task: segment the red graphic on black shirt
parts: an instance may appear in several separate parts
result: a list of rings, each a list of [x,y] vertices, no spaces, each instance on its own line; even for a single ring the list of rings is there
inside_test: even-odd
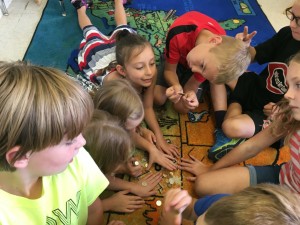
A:
[[[287,65],[283,63],[269,63],[268,68],[268,70],[269,74],[267,79],[266,86],[267,90],[268,90],[273,93],[276,94],[284,95],[287,91],[286,77],[287,69]]]

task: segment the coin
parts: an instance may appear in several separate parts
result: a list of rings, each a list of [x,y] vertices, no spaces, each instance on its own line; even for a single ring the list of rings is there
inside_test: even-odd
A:
[[[157,200],[156,203],[157,206],[161,206],[162,204],[161,200]]]

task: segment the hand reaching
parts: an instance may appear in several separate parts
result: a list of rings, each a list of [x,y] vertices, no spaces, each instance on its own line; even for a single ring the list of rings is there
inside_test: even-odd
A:
[[[236,34],[235,38],[241,40],[248,46],[250,46],[251,41],[253,37],[257,34],[257,31],[253,31],[252,33],[248,34],[248,26],[245,26],[243,32],[244,33],[240,33]]]
[[[169,99],[171,102],[175,103],[179,102],[181,98],[183,93],[183,89],[181,85],[177,84],[179,85],[174,85],[166,89],[166,95]]]
[[[142,208],[145,202],[141,197],[137,196],[128,195],[129,191],[127,190],[123,190],[125,191],[120,191],[116,193],[107,199],[108,200],[110,201],[110,210],[116,212],[131,213],[140,208]]]
[[[156,143],[156,147],[160,150],[167,154],[176,158],[180,157],[180,154],[177,146],[176,145],[167,143],[167,141],[163,138],[158,138]]]
[[[142,174],[142,169],[141,165],[135,165],[134,162],[138,160],[137,159],[133,157],[129,158],[125,164],[120,164],[114,172],[116,174],[126,174],[130,175],[134,177],[136,177]]]
[[[279,108],[275,106],[277,105],[276,104],[272,102],[270,102],[264,106],[263,111],[265,115],[269,117],[269,119],[271,119],[272,120],[275,114],[278,113]]]
[[[176,165],[172,162],[176,159],[171,156],[163,153],[156,148],[156,146],[152,145],[154,146],[150,146],[149,153],[149,161],[148,165],[147,170],[151,170],[150,169],[153,163],[157,163],[168,170],[170,170],[171,171],[176,169]]]
[[[136,158],[132,157],[127,161],[127,166],[128,174],[134,177],[137,177],[141,175],[142,173],[142,169],[141,165],[135,165],[135,163],[137,160]]]
[[[189,91],[188,91],[182,96],[181,100],[183,103],[183,104],[187,109],[192,110],[198,107],[199,105],[198,99],[195,92],[191,90]]]
[[[153,144],[156,143],[156,137],[154,133],[150,130],[144,127],[141,127],[140,125],[139,129],[139,133],[142,137],[148,141]]]
[[[166,194],[164,199],[164,203],[162,211],[162,215],[160,219],[160,224],[169,225],[180,225],[182,221],[182,213],[189,205],[192,201],[192,197],[190,196],[186,190],[176,189],[170,189]]]
[[[155,188],[158,184],[161,181],[162,177],[161,173],[155,173],[149,172],[149,173],[144,176],[144,177],[140,179],[138,183],[133,183],[134,185],[131,191],[132,193],[141,197],[148,197],[152,195],[155,195],[157,191]]]
[[[179,165],[179,169],[186,171],[194,175],[195,176],[197,176],[204,173],[208,172],[210,168],[210,166],[206,165],[194,157],[190,155],[190,158],[192,159],[186,159],[182,158],[181,160],[182,161],[178,163]],[[188,178],[186,179],[193,180],[194,180],[194,178]]]

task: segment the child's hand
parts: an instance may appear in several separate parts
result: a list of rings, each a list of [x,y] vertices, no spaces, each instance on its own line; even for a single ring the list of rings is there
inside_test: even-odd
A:
[[[141,179],[139,181],[137,184],[133,183],[134,186],[132,187],[131,191],[132,193],[141,197],[148,197],[156,194],[157,190],[155,189],[159,182],[161,181],[162,177],[161,173],[154,173],[150,172],[147,174]]]
[[[141,136],[151,143],[153,144],[156,143],[156,137],[154,133],[150,130],[146,128],[140,126],[139,128],[139,132]]]
[[[114,172],[116,174],[126,174],[130,175],[134,177],[136,177],[142,174],[142,169],[141,165],[135,165],[135,163],[137,160],[136,158],[132,157],[129,159],[128,159],[126,163],[123,163],[118,166]]]
[[[180,154],[177,146],[176,145],[167,143],[167,141],[162,137],[163,138],[158,138],[156,144],[157,148],[167,154],[172,156],[176,158],[180,157]]]
[[[145,201],[140,197],[139,196],[127,195],[129,192],[128,190],[123,190],[125,191],[120,191],[116,193],[106,200],[109,200],[110,206],[110,210],[116,212],[131,213],[138,209],[142,208],[145,203]]]
[[[205,165],[205,164],[198,160],[194,157],[190,155],[190,158],[192,159],[186,159],[182,158],[181,161],[182,162],[178,162],[179,168],[180,169],[188,172],[194,175],[195,176],[197,176],[201,174],[205,173],[209,171],[210,167],[209,165]],[[192,177],[191,179],[191,177],[186,179],[193,181],[196,179]]]
[[[136,165],[135,162],[137,162],[137,159],[133,157],[131,157],[127,162],[127,170],[128,174],[134,177],[137,177],[141,175],[142,173],[142,169],[141,165]]]
[[[179,85],[174,85],[166,89],[166,95],[168,99],[172,102],[176,104],[178,102],[179,102],[183,94],[183,90],[182,86],[178,84]]]
[[[266,116],[271,117],[271,114],[272,116],[278,112],[278,110],[275,103],[271,102],[270,102],[264,106],[263,111]]]
[[[165,154],[164,154],[157,149],[154,145],[151,145],[149,151],[149,161],[148,165],[147,170],[151,170],[150,169],[153,163],[157,163],[167,169],[171,171],[176,169],[176,167],[174,163],[172,162],[175,160],[172,156]]]
[[[191,196],[190,196],[186,190],[176,189],[172,189],[167,192],[165,196],[164,201],[161,218],[160,219],[160,224],[167,225],[180,225],[182,220],[182,212],[191,204],[192,200]]]
[[[181,100],[183,103],[183,104],[187,109],[192,110],[198,107],[199,105],[199,103],[195,92],[191,90],[191,91],[186,92],[182,97]]]
[[[236,34],[235,38],[241,40],[248,46],[250,46],[251,41],[253,37],[257,34],[257,31],[253,31],[252,33],[248,34],[248,26],[245,26],[244,29],[243,33],[240,33]]]

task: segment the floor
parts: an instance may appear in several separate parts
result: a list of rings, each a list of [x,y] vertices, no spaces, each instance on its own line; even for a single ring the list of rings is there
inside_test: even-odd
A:
[[[9,15],[7,16],[2,15],[0,10],[0,41],[1,45],[0,52],[0,60],[11,61],[22,59],[30,42],[34,32],[42,13],[45,6],[48,0],[40,0],[40,4],[36,4],[34,0],[4,0],[5,4],[6,4]],[[276,31],[277,31],[282,27],[288,25],[289,23],[284,13],[284,9],[292,5],[293,0],[276,0],[276,4],[273,0],[258,0],[259,3]]]

